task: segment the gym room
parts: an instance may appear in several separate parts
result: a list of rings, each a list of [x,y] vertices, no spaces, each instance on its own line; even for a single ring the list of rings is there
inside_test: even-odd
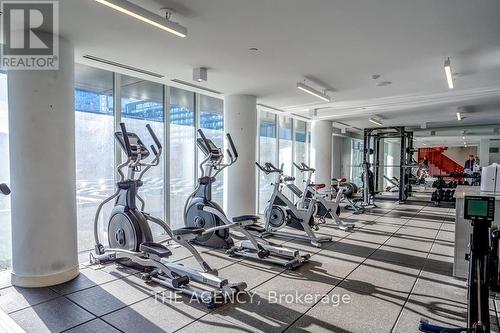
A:
[[[41,332],[343,332],[354,333],[379,332],[478,333],[499,332],[500,288],[500,0],[2,0],[0,4],[1,33],[0,82],[0,333]]]

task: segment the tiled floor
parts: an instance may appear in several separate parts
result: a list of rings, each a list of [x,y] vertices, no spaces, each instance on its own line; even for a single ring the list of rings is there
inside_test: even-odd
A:
[[[189,304],[188,299],[172,304],[155,301],[154,293],[163,289],[156,285],[144,283],[132,270],[109,265],[103,268],[82,266],[81,276],[66,284],[45,289],[22,289],[9,286],[7,273],[0,275],[0,307],[24,329],[31,332],[163,332],[314,332],[416,332],[419,319],[425,317],[433,322],[450,325],[460,325],[464,322],[466,306],[465,282],[452,278],[454,210],[422,204],[399,205],[389,202],[380,202],[378,208],[362,215],[343,214],[344,220],[358,224],[354,232],[345,232],[328,225],[322,226],[320,233],[333,236],[333,242],[319,249],[297,241],[288,241],[286,245],[312,254],[311,261],[293,272],[261,263],[227,257],[220,251],[204,249],[208,262],[217,268],[222,276],[248,283],[248,293],[241,304],[227,304],[212,311],[198,304]],[[174,257],[188,265],[191,261],[182,249],[173,249]],[[497,323],[496,314],[492,312],[493,323]]]

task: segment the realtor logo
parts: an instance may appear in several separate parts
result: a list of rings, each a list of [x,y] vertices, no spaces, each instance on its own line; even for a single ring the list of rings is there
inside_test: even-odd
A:
[[[2,70],[57,70],[59,65],[58,58],[59,47],[58,43],[59,23],[59,5],[58,1],[39,0],[41,1],[1,1],[2,34],[3,40],[0,66]]]

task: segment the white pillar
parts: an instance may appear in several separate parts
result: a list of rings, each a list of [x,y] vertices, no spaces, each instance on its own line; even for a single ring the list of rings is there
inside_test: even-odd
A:
[[[343,149],[345,138],[341,136],[339,136],[333,135],[332,148],[332,177],[337,178],[343,178],[347,177],[343,174],[342,165],[342,159]]]
[[[332,139],[333,131],[332,122],[323,120],[312,121],[311,130],[311,161],[312,167],[316,169],[314,179],[316,183],[330,184],[332,176]]]
[[[229,218],[240,215],[249,214],[254,214],[257,212],[256,201],[256,167],[255,163],[257,160],[257,118],[256,97],[249,95],[230,95],[225,98],[224,109],[224,120],[226,133],[230,133],[232,137],[239,155],[237,162],[233,165],[227,168],[225,182],[224,201],[227,214]]]
[[[17,286],[30,287],[42,287],[66,282],[78,275],[77,236],[75,188],[75,135],[74,96],[74,53],[73,46],[64,40],[59,39],[59,70],[55,71],[42,70],[8,71],[9,128],[10,136],[10,162],[12,193],[11,199],[12,217],[12,283]]]
[[[490,155],[489,151],[490,147],[490,140],[488,139],[482,139],[480,140],[479,151],[478,156],[480,160],[480,166],[483,167],[488,166],[490,163],[489,159]]]

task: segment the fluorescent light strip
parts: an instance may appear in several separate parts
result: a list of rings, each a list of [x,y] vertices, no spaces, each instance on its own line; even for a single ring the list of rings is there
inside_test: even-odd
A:
[[[451,68],[451,63],[449,58],[446,60],[445,61],[444,68],[447,81],[450,90],[454,88],[452,73]]]
[[[161,21],[161,17],[150,12],[141,7],[127,1],[123,0],[94,0],[97,2],[122,13],[130,16],[137,19],[175,35],[183,38],[187,36],[187,29],[181,25],[165,20]],[[151,18],[145,17],[147,16]],[[156,17],[152,16],[155,15]]]
[[[382,126],[382,122],[379,121],[373,118],[369,118],[369,121],[379,126]]]
[[[318,98],[324,101],[329,102],[331,101],[331,97],[309,86],[299,82],[298,84],[297,82],[297,88]]]
[[[461,113],[459,112],[457,112],[456,115],[458,121],[461,121],[462,119]]]
[[[159,78],[163,78],[165,76],[160,74],[159,74],[145,70],[134,67],[119,63],[109,60],[97,57],[90,55],[84,55],[83,58],[102,63],[122,68],[139,73],[148,75]]]

